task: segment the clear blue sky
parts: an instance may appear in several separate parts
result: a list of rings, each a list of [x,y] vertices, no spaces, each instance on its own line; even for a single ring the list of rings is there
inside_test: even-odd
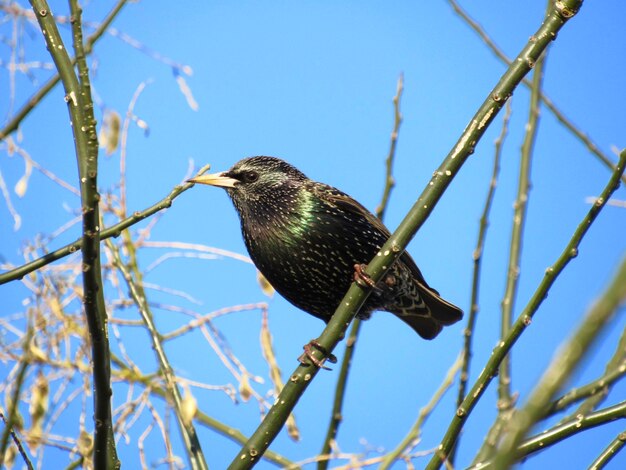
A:
[[[165,196],[186,174],[189,160],[221,171],[247,155],[272,155],[288,160],[312,178],[337,186],[373,210],[380,199],[393,116],[392,101],[399,74],[404,73],[403,117],[394,170],[396,183],[385,222],[394,230],[505,68],[443,1],[427,2],[148,2],[128,4],[113,25],[151,50],[193,70],[186,80],[200,109],[192,111],[179,90],[171,67],[113,37],[105,37],[95,48],[97,67],[93,86],[103,105],[123,115],[139,83],[149,81],[133,112],[150,125],[150,135],[131,125],[127,147],[128,210],[141,210]],[[350,379],[339,443],[341,451],[357,453],[393,448],[404,435],[459,353],[464,322],[447,329],[433,342],[425,342],[389,314],[380,313],[363,326]],[[566,25],[549,52],[543,89],[557,105],[607,153],[625,146],[626,115],[624,1],[585,2],[579,15]],[[600,193],[610,173],[543,108],[532,166],[532,181],[516,315],[531,297],[547,266],[554,262],[589,207],[585,199]],[[579,254],[554,287],[513,354],[513,387],[523,402],[556,351],[603,288],[626,251],[626,209],[608,206],[585,238]],[[493,159],[493,141],[500,131],[501,117],[497,118],[409,248],[428,281],[446,297],[467,311],[470,297],[472,256]],[[320,333],[324,324],[277,297],[269,301],[259,290],[252,265],[230,259],[203,260],[178,258],[167,261],[146,276],[146,281],[185,291],[202,302],[201,306],[157,292],[153,299],[205,312],[242,303],[270,301],[270,321],[279,362],[286,377],[294,367],[302,345]],[[512,98],[513,109],[484,257],[481,302],[470,382],[474,380],[499,338],[499,305],[503,294],[520,150],[528,108],[528,91],[521,86]],[[199,243],[245,254],[237,216],[223,190],[199,186],[179,197],[152,231],[151,240]],[[23,220],[17,233],[4,203],[0,203],[0,261],[20,264],[19,247],[39,233],[50,234],[73,216],[68,211],[79,207],[79,199],[35,172],[24,198],[11,197]],[[76,167],[66,108],[59,88],[23,123],[21,145],[42,165],[76,185]],[[515,56],[541,23],[546,1],[524,2],[522,7],[493,0],[463,3],[509,56]],[[271,448],[295,461],[315,455],[322,445],[338,371],[320,373],[295,410],[303,440],[295,445],[282,433]],[[619,422],[582,434],[527,461],[522,468],[585,468],[625,426]],[[182,376],[215,385],[234,381],[199,333],[167,346],[174,366]],[[214,321],[234,352],[253,374],[267,377],[267,366],[260,356],[258,336],[261,319],[259,311],[232,314]],[[203,411],[250,435],[260,418],[256,401],[234,405],[223,393],[194,390]],[[460,448],[458,466],[468,465],[495,416],[493,385],[470,418]],[[572,383],[585,383],[600,374],[626,324],[622,310]],[[457,383],[425,425],[418,449],[427,450],[437,446],[451,419]],[[224,468],[239,448],[205,428],[198,429],[211,468]],[[149,372],[155,364],[146,333],[126,331],[128,352]],[[16,283],[0,287],[3,317],[19,311],[27,290]],[[0,146],[0,168],[10,190],[23,173],[23,162]],[[100,183],[104,191],[118,184],[119,151],[109,158],[102,156]],[[27,24],[26,59],[48,61],[37,28]],[[187,317],[156,309],[157,324],[166,332],[187,322]],[[9,75],[4,67],[0,71],[0,112],[9,114]],[[99,21],[113,2],[92,2],[85,7],[85,20]],[[17,76],[15,110],[34,89],[26,77]],[[139,466],[135,444],[118,446],[125,468]],[[144,268],[167,251],[144,248],[139,259]],[[626,395],[624,382],[615,388],[604,404],[615,404]],[[78,236],[78,226],[49,246],[54,248]],[[66,2],[53,2],[53,12],[67,14]],[[10,22],[0,26],[3,39],[11,36]],[[609,468],[626,466],[624,452]],[[271,388],[268,383],[254,387],[262,396]],[[7,46],[0,46],[0,58],[8,60]],[[137,319],[131,309],[120,316]],[[623,187],[614,198],[626,200]],[[42,81],[50,72],[36,71]],[[417,469],[427,460],[414,460]],[[258,468],[274,468],[263,461]],[[149,441],[160,447],[158,436]]]

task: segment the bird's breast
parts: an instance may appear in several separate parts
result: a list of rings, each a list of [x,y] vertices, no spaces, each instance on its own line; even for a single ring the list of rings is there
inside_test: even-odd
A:
[[[376,253],[385,241],[384,236],[376,231],[364,220],[347,220],[343,214],[332,209],[321,208],[315,211],[293,213],[284,213],[279,216],[250,220],[242,219],[242,231],[249,254],[257,267],[280,294],[298,307],[326,320],[333,313],[328,311],[330,303],[335,308],[352,282],[355,263],[367,263]]]

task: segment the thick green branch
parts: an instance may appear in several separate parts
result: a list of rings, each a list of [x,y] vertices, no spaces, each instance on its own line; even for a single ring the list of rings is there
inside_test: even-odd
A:
[[[79,172],[83,221],[83,233],[81,246],[84,296],[83,301],[91,341],[94,384],[94,465],[96,469],[116,468],[120,466],[116,453],[112,427],[111,410],[110,360],[107,327],[107,319],[103,293],[103,286],[100,265],[99,195],[97,189],[97,139],[87,68],[85,61],[80,22],[80,13],[75,2],[71,3],[74,18],[72,27],[74,40],[74,45],[81,73],[80,82],[74,71],[73,63],[63,42],[49,7],[45,0],[31,0],[32,6],[63,85],[71,121]]]
[[[396,230],[367,268],[366,272],[374,282],[378,281],[401,255],[410,241],[432,211],[434,207],[463,164],[473,152],[475,146],[515,88],[534,65],[542,53],[568,19],[577,11],[581,1],[559,2],[560,8],[547,17],[535,35],[531,38],[514,63],[505,73],[486,99],[468,125],[457,143],[442,163],[415,204]],[[318,371],[317,367],[300,365],[295,371],[266,417],[250,439],[231,463],[230,469],[251,468],[277,435],[299,398]],[[331,352],[344,334],[350,322],[370,294],[353,283],[325,329],[317,340],[326,351]],[[444,448],[443,455],[447,455],[459,430]],[[318,359],[323,359],[322,354],[318,350],[314,353]]]

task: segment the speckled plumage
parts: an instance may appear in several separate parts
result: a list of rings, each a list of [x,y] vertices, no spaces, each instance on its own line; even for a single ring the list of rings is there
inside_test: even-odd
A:
[[[253,157],[239,161],[229,170],[220,174],[196,178],[191,181],[225,187],[239,214],[243,236],[250,255],[256,266],[278,292],[295,306],[323,320],[328,322],[354,278],[354,264],[367,264],[373,258],[391,234],[379,220],[351,197],[333,187],[311,180],[290,164],[273,157]],[[417,266],[408,253],[404,253],[369,297],[359,314],[360,318],[368,319],[373,311],[382,310],[395,314],[424,338],[432,339],[440,332],[443,326],[452,324],[461,319],[462,311],[441,298],[437,292],[428,286]]]

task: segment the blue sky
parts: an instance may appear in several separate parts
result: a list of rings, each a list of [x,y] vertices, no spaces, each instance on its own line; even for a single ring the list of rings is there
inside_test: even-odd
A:
[[[400,73],[404,75],[403,115],[394,168],[396,184],[385,220],[393,231],[505,68],[444,2],[220,2],[141,2],[128,4],[113,25],[151,50],[193,70],[185,79],[200,108],[192,110],[179,90],[172,67],[114,37],[105,37],[96,47],[93,86],[104,107],[124,114],[139,83],[148,82],[133,111],[150,126],[150,134],[131,124],[127,146],[128,208],[139,211],[165,196],[185,175],[191,158],[197,167],[209,163],[216,172],[249,155],[274,155],[290,161],[310,177],[337,186],[373,210],[380,199],[393,116],[392,100]],[[344,453],[393,448],[404,435],[459,353],[464,322],[447,329],[435,341],[425,342],[390,315],[381,312],[363,326],[350,379],[338,445]],[[610,156],[612,147],[624,147],[626,89],[623,85],[626,43],[623,25],[626,5],[618,0],[585,3],[579,15],[566,25],[549,51],[544,82],[545,93]],[[549,265],[554,262],[589,207],[586,197],[598,195],[609,177],[609,171],[557,122],[548,110],[543,109],[532,165],[532,183],[515,314],[521,311]],[[556,351],[603,288],[626,251],[626,214],[623,207],[605,208],[581,246],[580,254],[562,275],[513,353],[513,387],[523,402]],[[499,116],[408,248],[431,285],[467,312],[469,302],[473,251],[493,160],[493,141],[500,131]],[[177,258],[165,262],[146,275],[146,281],[185,291],[203,303],[199,306],[159,292],[152,293],[154,301],[179,304],[203,313],[238,304],[268,301],[274,345],[285,377],[294,367],[302,345],[321,332],[323,324],[277,297],[270,300],[259,290],[252,265],[227,258],[212,260]],[[499,338],[499,305],[503,294],[520,150],[527,114],[529,92],[521,86],[512,97],[513,110],[484,254],[480,312],[470,382],[475,379]],[[223,190],[199,186],[180,196],[152,230],[150,240],[197,243],[245,254],[237,216]],[[19,247],[39,233],[49,234],[74,216],[67,211],[79,207],[79,200],[35,171],[24,198],[11,198],[23,221],[16,232],[5,204],[0,204],[0,261],[20,264]],[[21,126],[21,145],[37,161],[74,185],[77,178],[71,136],[61,90],[56,88]],[[338,370],[320,373],[296,408],[303,441],[295,445],[282,433],[271,448],[295,461],[316,455],[325,434]],[[514,57],[542,21],[545,1],[533,1],[512,12],[497,1],[463,3],[508,55]],[[580,435],[527,461],[522,468],[586,467],[624,427],[619,422]],[[172,362],[181,376],[218,385],[234,381],[199,333],[167,345]],[[258,311],[229,314],[214,323],[252,374],[268,377],[257,339],[262,317]],[[254,400],[234,406],[225,394],[193,389],[202,410],[249,435],[258,423],[258,407]],[[495,415],[495,388],[493,384],[470,418],[459,451],[459,467],[470,463]],[[626,324],[622,310],[571,384],[583,384],[599,375]],[[453,414],[456,384],[426,423],[418,450],[429,450],[438,444]],[[238,446],[201,427],[200,438],[211,468],[224,468],[235,454]],[[146,332],[126,329],[128,352],[149,372],[155,367]],[[20,311],[27,291],[17,283],[0,286],[4,316]],[[104,191],[113,189],[119,180],[119,152],[101,159],[100,183]],[[3,145],[0,168],[10,190],[23,174],[23,161],[17,157],[9,158]],[[37,28],[27,25],[26,59],[48,61]],[[157,325],[166,332],[187,322],[187,317],[155,309]],[[5,67],[0,74],[0,104],[3,117],[9,113],[9,76]],[[111,1],[86,4],[85,20],[98,21],[111,8]],[[18,74],[14,110],[34,91],[31,81]],[[134,469],[138,464],[136,444],[119,444],[123,465]],[[167,251],[145,247],[138,258],[144,269]],[[49,245],[54,248],[78,237],[78,225]],[[624,383],[618,384],[604,404],[617,403],[626,392]],[[67,14],[66,2],[52,2],[53,13]],[[1,26],[0,35],[11,36],[10,22]],[[270,390],[269,382],[254,387],[262,395]],[[623,453],[611,463],[617,468],[626,463]],[[123,318],[138,319],[136,311],[119,312]],[[34,74],[43,81],[51,72],[37,69]],[[8,47],[1,48],[1,58],[8,61]],[[613,197],[626,200],[623,187]],[[417,469],[427,460],[414,460]]]

